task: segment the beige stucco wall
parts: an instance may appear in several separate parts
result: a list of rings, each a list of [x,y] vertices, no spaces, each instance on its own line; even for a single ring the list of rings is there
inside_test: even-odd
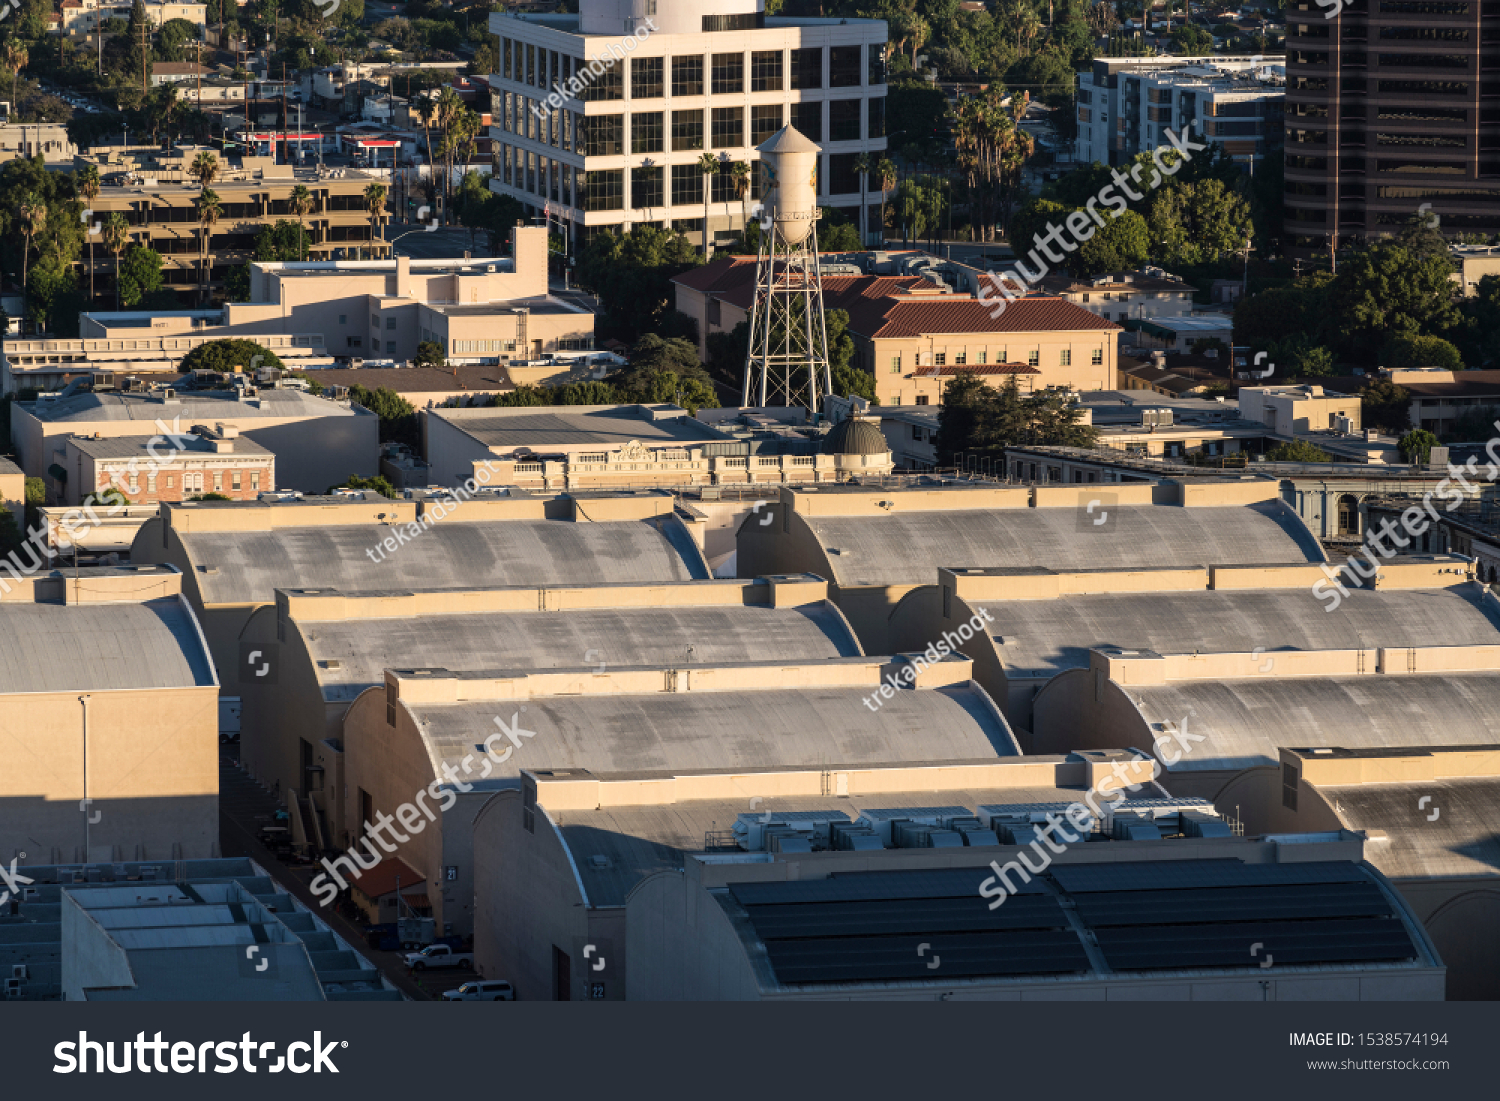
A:
[[[922,404],[917,399],[926,397],[926,404],[941,405],[941,392],[952,380],[952,376],[917,377],[917,368],[934,366],[938,354],[945,356],[944,366],[954,367],[962,355],[967,366],[979,366],[982,352],[987,363],[1028,363],[1032,351],[1037,353],[1036,373],[1016,376],[1022,393],[1056,386],[1085,391],[1115,388],[1117,332],[1092,329],[1075,331],[1052,331],[1028,333],[946,333],[907,338],[855,338],[858,363],[875,376],[877,398],[882,405]],[[991,386],[1003,387],[1007,376],[981,375]],[[1102,363],[1093,364],[1093,351],[1102,351]],[[1072,364],[1064,366],[1061,362],[1064,351],[1070,354]]]

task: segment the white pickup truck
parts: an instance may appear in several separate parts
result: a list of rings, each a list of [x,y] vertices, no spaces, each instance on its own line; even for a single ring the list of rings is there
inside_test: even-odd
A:
[[[430,969],[473,968],[473,953],[459,952],[447,945],[433,944],[417,952],[406,953],[403,957],[404,963],[413,970],[420,971]]]

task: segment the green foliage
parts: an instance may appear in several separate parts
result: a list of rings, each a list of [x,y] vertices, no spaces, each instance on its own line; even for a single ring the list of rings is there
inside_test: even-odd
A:
[[[1179,55],[1188,56],[1202,56],[1211,53],[1213,45],[1212,36],[1200,27],[1190,25],[1174,29],[1170,37],[1174,47]]]
[[[97,507],[116,508],[129,506],[132,502],[118,487],[108,487],[88,494],[82,501],[82,507],[87,508]]]
[[[1273,462],[1306,462],[1327,463],[1333,461],[1333,456],[1305,440],[1299,439],[1279,444],[1265,451],[1265,460]]]
[[[1029,445],[1093,446],[1098,430],[1080,422],[1082,408],[1070,402],[1067,392],[1051,388],[1022,396],[1015,375],[1008,376],[1003,388],[992,388],[979,376],[967,371],[959,373],[944,391],[935,443],[939,465],[953,465],[957,453],[999,455],[1006,446]]]
[[[946,129],[947,103],[942,90],[936,84],[917,79],[891,81],[886,91],[887,134],[900,135],[901,147],[912,146],[920,154],[935,160],[942,156],[946,145],[944,136]]]
[[[420,341],[413,361],[415,366],[446,367],[446,361],[441,344],[431,341]]]
[[[25,504],[30,505],[40,505],[45,503],[46,499],[45,481],[37,477],[27,477],[24,484]]]
[[[1332,280],[1327,313],[1337,332],[1337,350],[1348,359],[1370,361],[1384,344],[1398,336],[1428,334],[1456,325],[1462,318],[1452,299],[1451,263],[1446,256],[1420,255],[1394,239],[1380,239],[1341,255],[1338,275]]]
[[[1424,429],[1417,428],[1409,430],[1398,439],[1398,449],[1407,462],[1425,464],[1429,461],[1431,448],[1438,445],[1440,441],[1433,433]]]
[[[163,280],[161,256],[153,250],[137,244],[131,244],[125,251],[121,261],[119,277],[121,303],[127,308],[156,303],[149,301],[161,289]]]
[[[1403,334],[1389,340],[1381,353],[1382,365],[1389,368],[1398,369],[1421,367],[1436,367],[1459,372],[1465,368],[1462,355],[1455,345],[1440,337]]]
[[[1360,391],[1362,410],[1362,424],[1369,428],[1380,428],[1390,431],[1402,431],[1409,426],[1411,397],[1409,391],[1387,379],[1381,378],[1366,384]]]
[[[291,262],[307,260],[312,239],[298,221],[280,219],[272,226],[263,226],[254,239],[254,260],[264,262]]]
[[[1081,278],[1088,278],[1112,271],[1131,270],[1145,262],[1150,256],[1151,240],[1147,222],[1136,212],[1128,210],[1122,213],[1114,213],[1098,231],[1072,255],[1068,265],[1073,274]]]
[[[191,496],[186,500],[197,501],[229,501],[233,499],[225,494],[211,491]]]
[[[9,508],[0,507],[0,558],[6,557],[20,549],[26,541],[25,535],[12,512]]]
[[[1218,178],[1197,181],[1173,182],[1158,189],[1150,206],[1149,222],[1152,238],[1159,243],[1155,258],[1171,266],[1196,265],[1219,260],[1229,253],[1242,249],[1253,230],[1249,203]]]
[[[712,379],[699,361],[696,347],[691,341],[680,338],[666,339],[648,332],[630,350],[629,364],[606,380],[630,401],[646,403],[676,403],[695,413],[699,407],[720,405]]]
[[[359,385],[350,386],[350,399],[376,415],[379,419],[379,438],[381,442],[400,442],[412,447],[420,447],[421,441],[419,418],[414,407],[397,393],[384,386],[373,391]]]
[[[197,370],[215,371],[225,374],[232,374],[235,367],[240,367],[245,373],[260,367],[281,368],[283,363],[273,352],[254,341],[236,338],[208,341],[191,351],[181,360],[180,369],[185,373]]]
[[[816,226],[819,250],[823,252],[857,252],[862,250],[857,226],[853,224],[836,208],[820,208],[820,217]]]
[[[702,263],[693,246],[681,234],[648,226],[637,226],[625,235],[603,233],[595,237],[580,255],[577,272],[578,281],[599,296],[606,313],[601,328],[622,339],[638,340],[642,335],[656,332],[664,315],[673,309],[675,296],[672,278]]]
[[[362,490],[373,491],[389,499],[399,499],[399,494],[394,488],[388,479],[380,475],[368,477],[352,475],[339,485],[329,487],[326,493],[331,494],[337,489]]]
[[[1465,409],[1449,423],[1448,427],[1441,435],[1444,443],[1478,443],[1487,441],[1495,436],[1500,430],[1495,427],[1500,418],[1500,407],[1491,406],[1479,408],[1471,407]]]
[[[1249,348],[1252,353],[1270,349],[1289,334],[1299,333],[1305,336],[1309,345],[1320,342],[1329,326],[1328,301],[1333,276],[1320,272],[1296,280],[1289,286],[1272,288],[1250,296],[1237,304],[1233,316],[1233,343]]]

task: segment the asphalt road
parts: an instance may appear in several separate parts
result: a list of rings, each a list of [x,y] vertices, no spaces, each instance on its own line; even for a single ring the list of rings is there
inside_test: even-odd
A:
[[[394,253],[420,259],[464,258],[466,251],[477,257],[487,255],[483,236],[479,235],[477,245],[472,244],[469,230],[462,227],[444,227],[428,230],[419,223],[401,223],[393,221],[386,229],[386,240],[394,242]]]

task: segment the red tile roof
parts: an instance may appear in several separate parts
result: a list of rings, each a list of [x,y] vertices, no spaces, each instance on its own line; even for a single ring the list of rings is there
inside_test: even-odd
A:
[[[398,876],[404,898],[410,888],[425,890],[424,877],[399,858],[388,858],[352,882],[367,898],[378,898],[395,891]]]
[[[1039,369],[1023,364],[994,364],[992,365],[957,365],[918,367],[915,371],[916,376],[923,377],[952,376],[967,372],[977,375],[1007,375],[1040,374]]]

